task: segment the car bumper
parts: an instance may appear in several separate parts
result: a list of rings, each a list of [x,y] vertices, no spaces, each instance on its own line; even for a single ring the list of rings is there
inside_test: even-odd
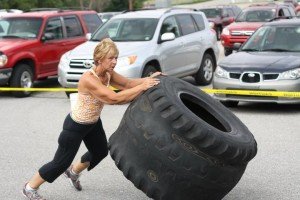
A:
[[[252,90],[271,91],[300,92],[300,79],[294,80],[267,81],[260,83],[243,83],[238,80],[227,79],[214,77],[213,84],[213,88],[216,89],[240,90]],[[215,94],[214,97],[215,98],[222,101],[233,101],[256,102],[265,102],[286,103],[300,103],[300,98],[281,97],[271,96],[258,96],[246,95],[224,94]]]
[[[221,44],[225,47],[223,48],[231,49],[233,48],[233,44],[235,43],[239,43],[243,44],[249,37],[250,36],[221,36]]]
[[[8,68],[4,69],[0,69],[0,85],[4,85],[8,83],[9,79],[10,78],[12,73],[12,69],[7,69]]]

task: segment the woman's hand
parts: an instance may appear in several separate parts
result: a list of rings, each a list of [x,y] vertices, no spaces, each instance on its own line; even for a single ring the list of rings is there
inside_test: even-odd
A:
[[[149,76],[152,78],[153,78],[160,75],[166,75],[161,72],[156,72],[151,75]]]
[[[143,90],[146,90],[160,83],[159,79],[150,77],[146,77],[148,78],[145,78],[145,80],[142,84]]]

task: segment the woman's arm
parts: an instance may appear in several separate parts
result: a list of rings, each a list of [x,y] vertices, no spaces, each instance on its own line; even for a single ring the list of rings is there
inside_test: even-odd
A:
[[[128,89],[135,87],[141,84],[146,81],[147,78],[149,78],[150,77],[143,78],[130,79],[126,78],[115,72],[113,72],[111,79],[111,84],[112,86],[121,90]],[[150,76],[152,78],[153,78],[161,74],[161,72],[156,72]]]
[[[134,87],[117,93],[111,90],[99,82],[99,80],[93,77],[93,78],[84,79],[83,84],[88,92],[102,101],[107,104],[125,104],[132,101],[132,100],[144,91],[158,84],[160,80],[153,78],[147,78],[147,80],[143,81],[143,83],[138,85]]]

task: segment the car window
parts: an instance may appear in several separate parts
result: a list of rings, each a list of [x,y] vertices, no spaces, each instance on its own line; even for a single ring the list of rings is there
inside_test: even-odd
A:
[[[87,27],[89,33],[94,33],[94,32],[102,23],[101,19],[99,18],[97,14],[85,14],[84,13],[83,18]]]
[[[59,39],[63,38],[62,24],[60,19],[58,18],[52,18],[54,19],[50,19],[47,24],[45,29],[45,33],[50,34],[53,36],[53,39]]]
[[[196,30],[195,24],[191,16],[192,15],[181,14],[183,15],[177,15],[176,18],[178,19],[179,25],[180,28],[183,35],[186,35],[196,32],[197,28]]]
[[[38,18],[8,18],[6,19],[4,18],[0,20],[0,37],[5,38],[29,38],[27,39],[33,38],[37,38],[39,33],[40,28],[42,23],[42,19]]]
[[[223,17],[228,17],[229,15],[228,10],[227,9],[223,9],[222,16]]]
[[[200,31],[205,29],[205,24],[203,18],[200,14],[194,14],[192,15],[196,22],[197,26]]]
[[[81,36],[83,35],[83,31],[79,21],[77,17],[73,16],[67,16],[62,18],[64,18],[64,21],[67,34],[67,36],[68,38],[73,37]]]
[[[207,18],[215,18],[219,16],[221,16],[221,11],[222,10],[213,8],[211,9],[200,9],[200,11],[201,11],[205,14]]]
[[[289,8],[283,8],[284,17],[285,16],[291,16],[291,14],[288,9]]]
[[[149,18],[125,18],[123,19],[114,19],[110,20],[107,22],[99,29],[97,31],[93,36],[92,40],[96,40],[98,41],[106,37],[110,37],[113,41],[148,41],[152,39],[157,26],[158,20],[159,19]]]
[[[274,18],[275,16],[276,10],[274,9],[269,9],[267,10],[254,10],[242,11],[238,16],[236,20],[236,22],[266,22]]]
[[[291,51],[300,52],[300,27],[298,26],[286,26],[282,27],[270,26],[271,27],[266,26],[268,27],[263,27],[256,31],[253,35],[245,44],[242,49],[255,49],[261,51]]]
[[[179,31],[178,25],[174,16],[172,16],[167,18],[163,21],[163,23],[160,31],[160,35],[165,34],[163,33],[171,32],[175,34],[175,37],[179,37],[180,36]]]
[[[228,11],[229,17],[234,17],[235,16],[233,10],[230,8],[228,8]]]

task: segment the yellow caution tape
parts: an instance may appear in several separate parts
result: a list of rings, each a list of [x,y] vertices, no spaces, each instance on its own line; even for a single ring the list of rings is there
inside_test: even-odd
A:
[[[286,97],[291,98],[300,98],[300,92],[296,92],[276,91],[272,91],[252,90],[236,90],[216,89],[212,89],[204,88],[203,91],[207,93],[218,94],[228,94],[241,95],[262,96]],[[68,92],[78,92],[77,88],[24,88],[4,87],[0,87],[0,92],[13,91],[18,91],[39,92],[63,92],[61,91]],[[113,88],[115,87],[110,87],[111,90],[113,90],[117,91],[119,89]]]

